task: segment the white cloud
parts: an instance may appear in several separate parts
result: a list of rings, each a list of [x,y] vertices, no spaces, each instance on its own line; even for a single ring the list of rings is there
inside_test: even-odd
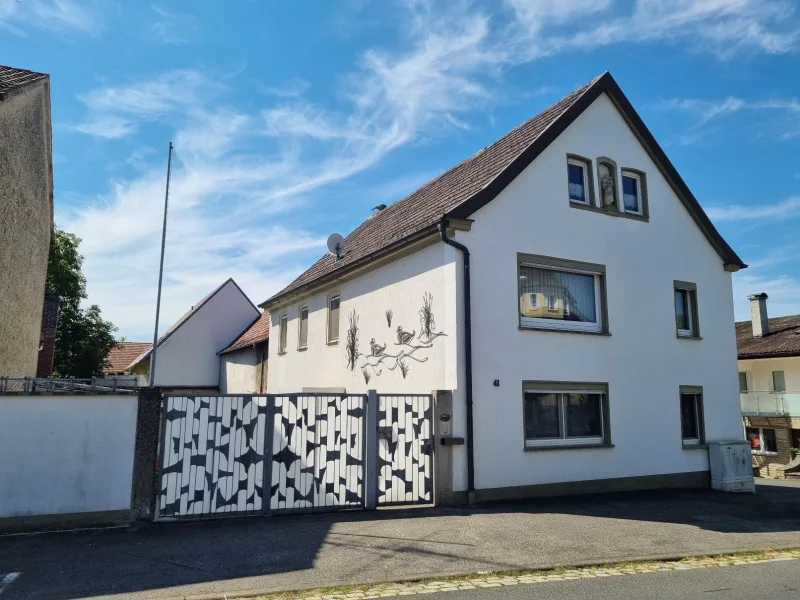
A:
[[[27,36],[27,31],[31,29],[60,32],[77,31],[92,34],[98,34],[105,29],[100,14],[93,2],[77,2],[73,0],[36,0],[10,1],[0,2],[0,29],[5,29],[16,35]]]
[[[200,33],[200,22],[197,16],[170,12],[160,6],[154,5],[151,8],[158,18],[148,27],[148,32],[151,38],[160,43],[171,45],[178,45],[187,44],[198,40]]]
[[[746,205],[713,206],[706,209],[706,212],[711,219],[715,221],[734,221],[743,220],[776,219],[796,218],[800,217],[800,197],[791,197],[783,201],[774,204],[756,205]]]
[[[115,115],[101,115],[92,120],[79,123],[70,126],[71,129],[85,134],[108,139],[118,139],[128,136],[136,131],[136,125],[129,120]]]

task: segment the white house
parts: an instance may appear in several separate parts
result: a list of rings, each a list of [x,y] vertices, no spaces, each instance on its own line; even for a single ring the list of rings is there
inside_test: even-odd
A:
[[[764,477],[782,478],[786,476],[800,477],[800,419],[800,315],[768,318],[766,293],[750,295],[751,321],[736,322],[740,395],[747,437],[751,444],[754,468]]]
[[[156,356],[155,386],[173,389],[218,389],[220,382],[220,350],[225,348],[246,329],[261,317],[261,313],[232,279],[229,279],[194,305],[159,338]],[[133,373],[150,373],[152,344],[129,365],[127,370]]]
[[[720,235],[609,73],[602,74],[400,201],[370,217],[348,235],[338,257],[327,254],[291,284],[261,305],[271,312],[269,392],[329,391],[404,393],[453,390],[452,434],[467,441],[452,449],[453,490],[479,500],[540,494],[709,484],[706,440],[743,439],[737,394],[731,274],[746,266]]]

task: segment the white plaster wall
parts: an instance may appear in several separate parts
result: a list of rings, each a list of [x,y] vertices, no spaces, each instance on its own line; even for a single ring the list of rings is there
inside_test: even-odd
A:
[[[0,509],[0,518],[7,517],[74,513],[128,509],[130,505],[134,447],[137,413],[137,396],[0,396]]]
[[[256,376],[258,368],[256,349],[251,346],[244,349],[224,354],[221,357],[220,392],[224,394],[245,393],[258,393]]]
[[[156,386],[181,386],[218,387],[220,378],[220,357],[217,353],[228,345],[260,315],[259,311],[233,282],[228,282],[157,348]]]
[[[772,371],[784,371],[785,382],[787,392],[800,392],[800,357],[785,358],[738,360],[738,370],[747,373],[749,391],[773,391]]]
[[[268,389],[269,393],[299,392],[309,388],[343,388],[348,393],[363,393],[370,389],[383,393],[428,393],[437,389],[454,390],[453,436],[466,436],[463,390],[463,344],[458,332],[463,319],[462,301],[456,291],[462,284],[462,265],[460,253],[452,247],[437,243],[382,267],[285,307],[272,310]],[[432,294],[437,330],[445,332],[446,336],[435,339],[431,350],[417,350],[414,357],[427,358],[425,362],[407,361],[410,369],[405,379],[398,369],[383,368],[379,376],[372,370],[369,384],[365,381],[361,367],[365,361],[360,358],[354,371],[348,371],[345,350],[349,313],[355,309],[359,319],[359,351],[368,355],[371,337],[381,345],[388,344],[387,353],[398,353],[396,327],[401,324],[405,330],[420,332],[419,314],[425,291]],[[327,297],[337,292],[341,294],[339,342],[327,344]],[[466,489],[464,447],[454,447],[454,489]],[[306,350],[298,350],[298,318],[300,307],[309,306],[308,341]],[[279,354],[280,318],[283,313],[288,317],[286,354]],[[388,327],[385,316],[387,308],[393,311],[392,327]]]
[[[458,236],[472,252],[476,488],[486,488],[706,470],[709,466],[706,451],[682,449],[679,409],[679,385],[701,385],[704,389],[706,433],[708,440],[742,437],[736,370],[736,354],[731,279],[720,259],[606,96],[602,96],[493,201],[473,215],[472,231]],[[606,265],[610,337],[518,330],[517,251]],[[524,452],[522,380],[608,382],[609,390],[612,448]],[[647,223],[574,209],[568,204],[566,161],[567,152],[589,157],[608,156],[620,166],[641,169],[647,176],[651,222]],[[675,331],[673,285],[675,279],[696,282],[702,341],[679,340]]]

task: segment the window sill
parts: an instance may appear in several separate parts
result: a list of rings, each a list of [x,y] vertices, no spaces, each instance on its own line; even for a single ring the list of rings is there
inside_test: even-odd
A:
[[[306,347],[301,347],[297,348],[298,353],[299,352],[303,352],[308,350],[308,349],[307,345]]]
[[[706,450],[708,449],[708,445],[704,443],[699,443],[695,444],[683,444],[683,449],[686,450]]]
[[[287,354],[287,351],[279,351],[277,354],[277,356],[283,356]]]
[[[326,345],[331,346],[335,346],[339,344],[339,340],[337,339],[338,340],[334,340],[326,342]]]
[[[682,340],[701,341],[703,338],[700,336],[685,336],[678,334],[676,334],[677,339]]]
[[[751,450],[751,454],[757,456],[778,456],[778,452],[760,451]]]
[[[534,327],[520,325],[519,329],[523,331],[546,332],[550,332],[574,334],[579,334],[595,336],[602,336],[609,337],[611,336],[610,332],[604,331],[588,331],[556,328]]]
[[[553,451],[564,450],[591,449],[608,449],[613,448],[616,446],[611,443],[595,443],[591,444],[575,444],[553,445],[531,446],[524,446],[524,451],[528,452]]]
[[[569,205],[574,208],[607,215],[613,217],[620,217],[645,222],[649,222],[649,216],[622,212],[615,208],[611,209],[607,209],[570,200]]]

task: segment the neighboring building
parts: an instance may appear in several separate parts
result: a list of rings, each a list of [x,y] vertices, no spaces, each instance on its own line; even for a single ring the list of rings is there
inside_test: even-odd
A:
[[[269,312],[264,312],[228,346],[220,352],[221,359],[220,380],[220,391],[225,394],[244,393],[263,393],[267,392],[268,356],[270,321],[270,316]]]
[[[107,359],[107,364],[104,370],[104,374],[108,376],[122,376],[131,374],[131,363],[135,361],[139,356],[151,349],[153,343],[145,342],[135,342],[121,341],[109,352]]]
[[[159,338],[155,372],[155,386],[174,389],[218,390],[220,377],[220,349],[224,348],[261,314],[232,278],[202,299],[180,318]],[[128,368],[133,373],[150,375],[151,344],[147,349],[132,361]]]
[[[747,437],[751,443],[754,467],[762,477],[782,478],[787,474],[800,472],[800,462],[792,448],[800,448],[800,314],[769,319],[767,311],[767,294],[750,295],[751,321],[736,322],[740,395]]]
[[[453,488],[457,498],[487,499],[568,492],[709,485],[708,440],[742,440],[741,414],[736,399],[731,273],[746,266],[720,235],[609,73],[604,73],[416,191],[366,220],[347,237],[338,257],[326,255],[282,291],[261,304],[271,313],[268,391],[275,393],[327,390],[361,394],[369,389],[398,394],[453,390],[452,435],[467,442],[452,449]]]
[[[13,377],[36,376],[39,350],[48,256],[53,227],[53,187],[50,100],[50,81],[48,75],[0,65],[0,205],[2,212],[0,223],[0,332],[0,375]]]

